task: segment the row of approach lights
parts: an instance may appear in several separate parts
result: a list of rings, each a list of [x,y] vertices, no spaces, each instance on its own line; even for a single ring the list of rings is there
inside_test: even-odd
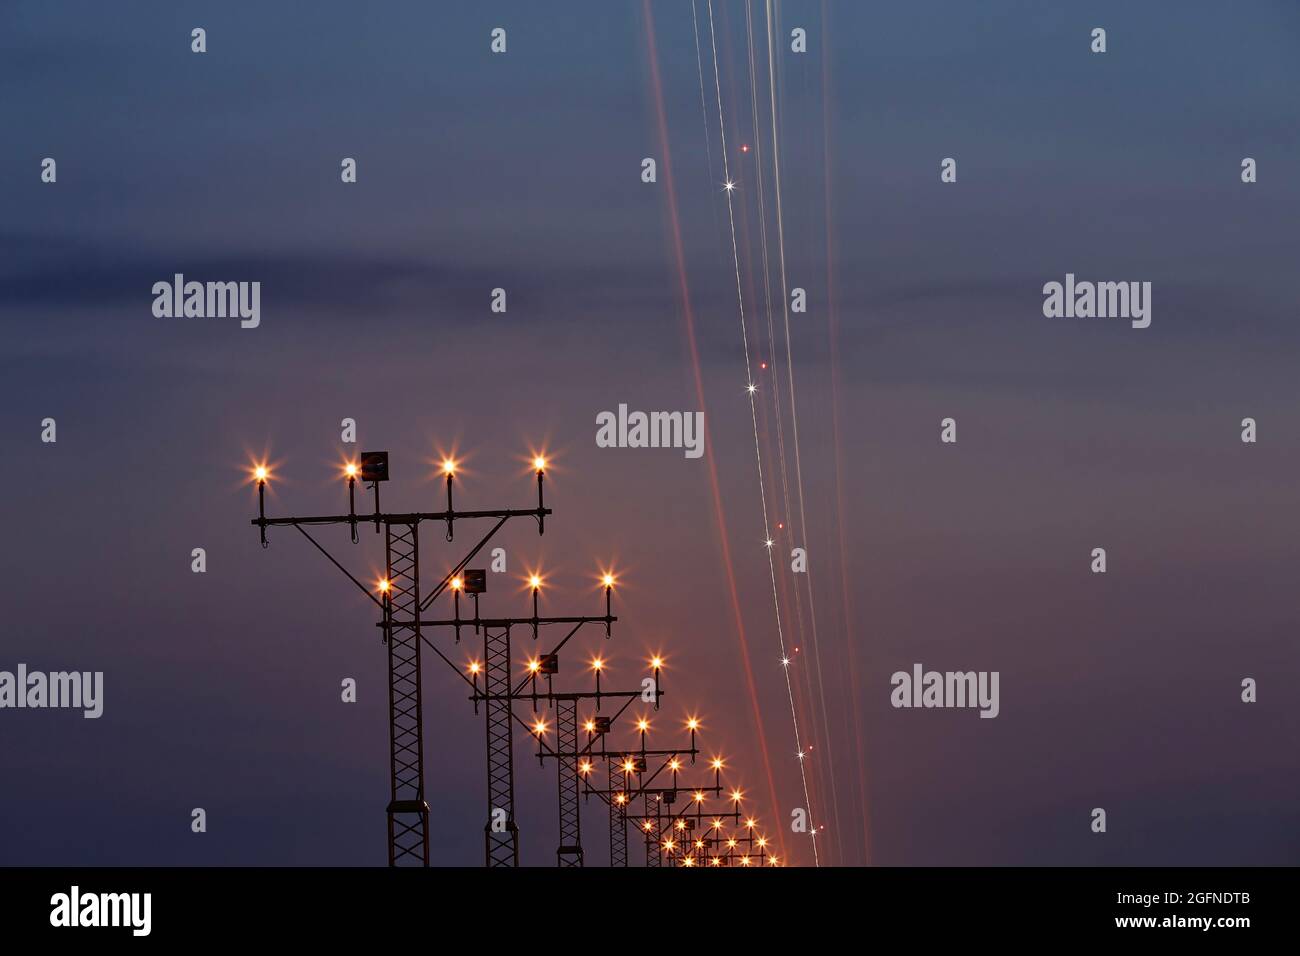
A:
[[[345,478],[352,482],[359,479],[365,482],[387,481],[387,453],[364,453],[360,462],[348,462],[343,466]],[[254,481],[259,485],[264,484],[271,478],[270,468],[264,464],[257,464],[252,471]],[[451,458],[444,458],[441,464],[441,473],[449,479],[453,478],[458,467],[458,462]],[[532,465],[536,474],[540,476],[544,474],[548,463],[544,456],[539,455],[532,458]]]
[[[344,477],[348,480],[351,497],[357,479],[371,483],[376,491],[376,510],[378,510],[378,491],[377,482],[388,480],[387,453],[363,453],[360,462],[349,462],[344,465]],[[444,457],[440,469],[446,480],[448,512],[452,511],[452,484],[459,464],[454,458]],[[543,477],[548,464],[545,455],[535,455],[532,459],[532,467],[537,477],[540,509]],[[260,492],[271,476],[268,466],[259,463],[252,472]],[[769,549],[775,547],[775,540],[769,536],[764,539],[763,545]],[[751,395],[755,388],[751,383],[749,390]],[[784,527],[782,522],[777,528]]]
[[[378,482],[388,480],[387,453],[363,453],[360,463],[349,461],[343,467],[343,476],[348,480],[351,512],[355,515],[354,492],[356,480],[371,483],[376,492],[376,510],[378,514]],[[453,458],[443,458],[440,471],[446,478],[448,512],[452,511],[452,486],[458,464]],[[272,475],[267,464],[257,464],[251,472],[259,491],[259,507],[263,505],[265,487]],[[609,731],[609,718],[597,716],[586,720],[582,728],[592,737]],[[547,461],[541,454],[532,458],[532,467],[537,477],[540,509],[542,488]],[[532,572],[527,579],[527,587],[533,592],[534,616],[537,616],[537,595],[545,582],[541,575]],[[613,574],[606,571],[599,574],[599,583],[606,593],[607,611],[611,593],[617,582]],[[548,669],[548,660],[535,657],[527,662],[527,672],[531,675],[545,674]],[[630,756],[619,767],[628,775],[646,770],[643,761]],[[466,579],[455,575],[448,584],[457,596],[466,590]],[[636,722],[643,749],[651,723],[643,717]],[[701,726],[697,717],[689,717],[685,723],[695,747],[695,735]],[[662,656],[654,655],[648,662],[657,677],[665,665]],[[530,729],[540,738],[549,728],[540,717]],[[592,762],[583,760],[578,769],[585,779],[595,770]],[[380,579],[375,587],[385,597],[392,590],[388,579]],[[590,664],[598,680],[605,664],[598,656]],[[481,661],[471,661],[467,669],[476,679],[482,670]],[[725,764],[723,758],[715,757],[710,762],[711,769],[720,774]],[[675,758],[667,765],[675,778],[681,767],[681,761]],[[744,793],[737,789],[730,792],[730,798],[738,807]],[[663,842],[663,848],[670,853],[675,849],[676,842],[670,838]],[[702,791],[693,793],[693,802],[702,803],[706,798]],[[684,866],[693,866],[695,861],[690,855],[681,859]],[[760,835],[756,845],[765,849],[768,840]],[[750,866],[752,862],[748,855],[740,859],[741,866]],[[752,832],[757,822],[750,817],[745,826]],[[618,794],[616,802],[626,804],[626,794]],[[728,848],[735,848],[738,840],[731,838],[727,841]],[[767,856],[770,865],[778,865],[776,856]],[[713,820],[714,829],[721,828],[721,820]],[[709,860],[715,866],[721,863],[716,856]],[[685,829],[685,821],[678,820],[678,829]],[[771,548],[773,542],[769,540],[765,543]],[[481,588],[471,587],[472,592]]]
[[[617,766],[626,776],[646,772],[647,765],[644,757],[629,753]],[[750,816],[745,821],[749,842],[764,851],[770,843],[765,835],[752,836],[758,821]],[[607,717],[602,728],[598,723],[602,718],[597,717],[586,721],[582,727],[591,735],[610,730]],[[681,865],[692,868],[697,862],[692,851],[688,852],[690,840],[683,837]],[[696,745],[695,735],[702,725],[697,717],[689,717],[684,724],[691,733],[691,748]],[[667,768],[672,774],[674,789],[683,764],[679,758],[673,758],[667,762]],[[646,744],[645,735],[650,729],[650,721],[642,716],[636,723],[643,750]],[[722,757],[713,757],[708,764],[718,780],[726,764]],[[678,841],[670,835],[661,842],[661,848],[671,855],[678,849]],[[727,796],[738,810],[744,798],[744,791],[736,787]],[[594,772],[594,765],[587,759],[578,764],[578,771],[585,778]],[[708,798],[704,791],[696,789],[691,794],[692,803],[701,807]],[[548,729],[546,723],[539,718],[532,727],[533,734],[540,736]],[[690,824],[687,819],[677,819],[674,828],[680,835],[689,829]],[[614,795],[614,802],[621,807],[627,805],[628,797],[624,792]],[[754,864],[751,855],[743,855],[738,864],[747,868]],[[769,854],[764,857],[770,866],[779,866],[779,857]],[[643,832],[653,832],[655,822],[647,820],[642,823]],[[711,829],[716,832],[723,826],[721,819],[715,818],[711,822]],[[738,847],[738,838],[732,837],[725,842],[729,850]],[[702,839],[695,839],[694,850],[705,850],[705,844]],[[711,866],[720,866],[722,861],[718,856],[710,856],[709,861]],[[657,670],[661,662],[656,657],[651,663]],[[593,662],[593,668],[599,670],[599,658]]]
[[[349,495],[349,513],[353,543],[357,543],[357,525],[359,520],[373,520],[377,534],[380,529],[380,483],[389,480],[388,452],[362,452],[358,461],[349,461],[343,465],[343,477],[347,480]],[[445,476],[447,500],[446,515],[447,539],[452,541],[454,520],[453,495],[453,482],[459,463],[451,457],[444,457],[441,464],[441,473]],[[537,454],[532,457],[532,467],[536,475],[538,496],[536,515],[540,530],[544,533],[545,513],[543,495],[544,476],[548,463],[545,455]],[[355,487],[358,479],[370,485],[375,494],[375,511],[373,517],[358,518],[355,505]],[[265,462],[254,465],[251,476],[258,487],[259,507],[259,518],[265,522],[265,488],[271,477],[270,467]],[[267,546],[264,523],[261,528],[262,546]]]
[[[682,855],[679,859],[681,867],[694,867],[698,863],[694,854],[705,852],[707,844],[705,838],[696,838],[692,843],[688,834],[687,820],[679,819],[676,823],[675,830],[680,834]],[[748,817],[745,822],[747,833],[745,838],[749,849],[756,845],[760,851],[765,851],[770,842],[765,835],[753,836],[753,832],[757,825],[757,820]],[[678,840],[670,836],[662,841],[661,845],[664,851],[671,855],[678,849]],[[730,851],[736,851],[741,839],[731,835],[725,841],[726,848]],[[744,868],[754,865],[752,854],[743,854],[737,863]],[[765,853],[763,857],[769,866],[780,866],[779,856]],[[721,830],[723,824],[721,820],[716,818],[711,821],[710,828],[715,833]],[[721,866],[722,860],[718,855],[709,855],[710,866]],[[649,833],[652,829],[652,821],[645,821],[642,828]]]
[[[586,719],[581,726],[591,739],[611,731],[611,718],[597,715]],[[646,758],[629,752],[617,766],[627,776],[647,772]],[[744,822],[749,834],[747,839],[764,851],[770,841],[764,836],[752,836],[758,821],[751,817]],[[635,722],[642,750],[647,745],[646,736],[651,729],[651,722],[644,715]],[[691,735],[691,749],[696,748],[696,735],[702,726],[699,717],[691,716],[683,723]],[[542,738],[550,729],[549,724],[540,715],[529,728],[534,737]],[[592,760],[584,759],[578,762],[577,771],[586,780],[596,770]],[[675,756],[666,764],[675,785],[684,762]],[[545,673],[546,659],[531,659],[526,667],[530,675]],[[718,780],[726,765],[724,758],[715,755],[708,763]],[[745,796],[743,790],[737,788],[730,791],[728,798],[738,809]],[[708,798],[704,791],[696,789],[690,794],[693,804],[702,805]],[[677,841],[670,836],[661,843],[662,849],[671,855],[677,848]],[[656,675],[663,669],[663,657],[654,655],[648,662]],[[604,659],[597,657],[590,662],[591,669],[599,676],[604,667]],[[687,853],[680,857],[681,864],[689,867],[697,864],[694,856]],[[618,793],[613,798],[616,804],[623,806],[629,801],[626,793]],[[475,676],[481,672],[481,663],[474,661],[469,664],[469,672]],[[770,854],[763,856],[769,866],[779,866],[779,857]],[[675,825],[676,831],[685,831],[689,825],[685,819],[678,819]],[[739,865],[747,867],[754,864],[750,855],[741,856]],[[735,849],[739,842],[733,837],[726,841],[728,849]],[[714,818],[710,825],[715,831],[721,828],[722,820]],[[653,831],[653,821],[645,821],[642,826],[647,833]],[[713,855],[709,865],[720,866],[721,860]],[[695,840],[695,849],[704,849],[703,840]]]
[[[661,841],[660,846],[669,855],[679,851],[682,855],[678,858],[681,865],[691,867],[696,865],[695,853],[707,850],[705,838],[696,838],[692,843],[689,833],[691,822],[688,818],[678,818],[675,822],[673,831]],[[745,840],[749,848],[756,846],[761,851],[766,851],[770,841],[763,833],[755,836],[754,831],[758,824],[756,818],[748,817],[744,822],[746,833]],[[741,838],[731,836],[724,841],[728,851],[737,850]],[[718,835],[723,825],[722,819],[714,817],[710,823],[710,831]],[[770,866],[780,866],[778,855],[764,853],[762,857]],[[744,792],[734,789],[729,796],[738,809]],[[744,854],[739,861],[739,865],[746,867],[753,865],[752,854]],[[644,820],[641,829],[648,834],[654,831],[654,820]],[[697,791],[692,796],[694,803],[701,804],[707,799],[703,792]],[[709,863],[713,866],[720,866],[722,861],[718,856],[709,856]],[[626,797],[620,793],[615,801],[621,804],[626,803]],[[721,761],[716,759],[713,763],[716,769],[721,765]]]
[[[348,461],[343,466],[343,476],[348,482],[350,515],[353,525],[353,541],[356,542],[356,524],[359,519],[355,509],[355,485],[358,479],[374,488],[376,496],[375,511],[376,530],[378,530],[379,502],[378,483],[389,480],[387,452],[362,452],[359,461]],[[457,600],[457,617],[459,617],[459,598],[462,593],[477,594],[484,590],[481,574],[469,571],[463,576],[455,576],[448,582]],[[459,464],[453,457],[443,457],[440,469],[446,480],[448,540],[451,536],[453,506],[453,483]],[[259,490],[259,517],[265,518],[264,495],[266,486],[272,476],[270,469],[264,462],[253,466],[252,477]],[[548,461],[543,454],[535,454],[530,461],[537,478],[538,496],[538,521],[543,522],[543,483]],[[611,600],[616,581],[615,576],[608,571],[602,571],[598,578],[606,596],[606,618],[612,615]],[[526,580],[533,597],[533,618],[539,618],[538,595],[545,581],[538,573],[531,573]],[[376,583],[376,590],[386,599],[391,590],[389,579],[381,578]],[[657,656],[652,663],[657,672],[659,665]],[[264,527],[262,545],[266,545]]]
[[[607,716],[596,715],[583,721],[583,730],[592,738],[611,733],[612,719]],[[646,771],[645,758],[629,754],[619,766],[625,774],[642,773]],[[635,723],[641,738],[641,749],[645,751],[646,735],[651,728],[650,720],[642,716]],[[696,748],[696,734],[701,726],[699,719],[693,716],[684,722],[691,735],[691,750]],[[531,726],[531,732],[538,737],[544,736],[551,726],[539,716]],[[585,776],[595,771],[591,761],[585,759],[578,764],[578,771]],[[544,668],[544,661],[529,660],[528,669],[529,674],[538,673]],[[676,784],[676,775],[681,769],[681,759],[674,758],[668,762],[668,769],[673,773]],[[710,762],[710,768],[719,773],[725,765],[723,758],[715,756]],[[469,666],[469,671],[473,674],[481,673],[481,664],[475,660]],[[598,672],[603,663],[597,658],[591,665]],[[732,795],[738,801],[744,795],[737,789]],[[655,670],[657,674],[660,668],[657,664]],[[704,799],[701,793],[697,800]]]
[[[705,840],[697,838],[693,844],[688,832],[693,823],[687,818],[678,818],[670,833],[658,844],[670,857],[676,852],[681,854],[677,858],[682,866],[693,866],[698,863],[694,853],[706,850]],[[760,851],[766,851],[768,843],[767,836],[753,834],[759,822],[751,816],[745,819],[746,841],[752,848],[756,844]],[[646,767],[645,758],[630,754],[618,765],[625,777],[638,773],[645,773]],[[722,757],[715,757],[707,763],[720,782],[725,762]],[[681,759],[674,757],[668,763],[668,770],[672,771],[673,787],[676,787],[677,775],[681,769]],[[746,792],[736,789],[728,793],[728,798],[738,811]],[[694,790],[690,796],[693,804],[702,807],[708,797],[702,790]],[[641,745],[645,748],[645,732],[650,730],[650,722],[643,717],[637,723],[637,729],[642,735]],[[582,761],[578,766],[578,772],[585,778],[593,772],[594,768],[590,761]],[[761,858],[770,866],[780,866],[780,858],[773,853],[764,852]],[[694,734],[699,728],[698,718],[691,717],[686,723],[694,744]],[[723,828],[722,819],[714,817],[710,822],[710,830],[716,834]],[[616,793],[614,803],[622,807],[628,804],[628,793]],[[641,830],[649,834],[655,830],[654,821],[647,819],[641,823]],[[728,851],[732,851],[740,845],[740,839],[732,835],[726,842]],[[741,855],[740,866],[754,866],[753,855]],[[710,856],[707,861],[709,866],[722,866],[722,857]],[[584,729],[590,733],[594,729],[594,721],[587,721]],[[534,735],[546,729],[537,723],[533,727]]]
[[[476,584],[467,573],[466,577],[453,576],[448,583],[452,591],[456,593],[465,593],[468,589],[470,593],[482,588],[482,584]],[[536,602],[536,594],[543,588],[545,581],[541,575],[532,572],[525,580],[526,586],[533,594]],[[599,585],[609,595],[612,591],[616,583],[615,577],[607,572],[602,572],[598,577]],[[390,582],[386,579],[380,579],[375,586],[380,593],[388,593],[390,589]]]
[[[356,544],[356,523],[373,521],[376,534],[380,529],[380,482],[389,480],[389,453],[385,451],[363,451],[359,460],[343,463],[343,476],[347,481],[347,502],[352,531],[352,544]],[[252,467],[252,480],[257,486],[257,513],[261,526],[261,546],[266,547],[266,485],[272,476],[268,464],[261,462]],[[533,471],[537,476],[537,511],[529,514],[536,514],[539,532],[546,532],[546,511],[542,491],[547,465],[546,455],[534,454],[532,459]],[[452,500],[452,488],[459,465],[456,459],[444,457],[440,471],[447,481],[447,540],[451,542],[456,513]],[[374,515],[356,515],[356,482],[358,478],[374,490]]]

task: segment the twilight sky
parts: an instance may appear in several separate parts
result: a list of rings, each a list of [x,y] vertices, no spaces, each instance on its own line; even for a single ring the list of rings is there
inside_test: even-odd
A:
[[[758,817],[800,865],[813,862],[807,838],[788,833],[790,809],[805,805],[776,628],[735,281],[739,265],[756,402],[783,637],[798,653],[792,677],[822,862],[846,864],[1293,864],[1300,862],[1296,472],[1300,462],[1295,274],[1300,206],[1300,9],[1288,2],[880,4],[786,0],[774,10],[786,284],[807,289],[808,313],[789,315],[806,532],[799,512],[776,237],[764,6],[751,4],[757,95],[752,101],[744,4],[713,0],[719,76],[715,90],[705,0],[698,0],[704,106],[690,0],[537,3],[20,3],[0,7],[0,308],[9,507],[0,669],[104,671],[105,715],[0,709],[0,864],[382,864],[388,765],[385,659],[369,604],[291,529],[258,548],[247,463],[265,453],[276,466],[271,511],[305,514],[346,508],[337,466],[348,450],[387,448],[393,459],[385,506],[437,509],[433,461],[444,450],[466,459],[458,506],[528,507],[533,491],[521,456],[540,446],[554,456],[546,537],[508,528],[509,573],[489,582],[495,611],[526,612],[518,578],[540,564],[552,613],[598,613],[590,575],[611,562],[621,574],[616,638],[584,641],[632,685],[652,650],[669,659],[662,728],[699,712],[707,751],[725,754]],[[430,660],[425,671],[426,764],[436,862],[479,865],[484,817],[483,728],[454,678]],[[692,341],[704,395],[709,453],[595,447],[595,416],[606,409],[699,410]],[[890,674],[924,667],[1000,672],[1000,715],[890,707]],[[155,319],[150,286],[179,272],[198,280],[261,282],[261,327],[244,331],[234,319]],[[1111,319],[1044,319],[1041,288],[1066,276],[1153,283],[1152,327]],[[516,765],[524,862],[554,861],[554,765],[538,768],[521,736]],[[377,536],[322,535],[355,572],[371,577],[383,564]],[[716,106],[721,92],[738,243],[733,261]],[[597,865],[607,853],[599,806],[591,801],[584,838]],[[427,565],[439,571],[460,556],[431,529]],[[791,547],[809,550],[812,595],[788,568]],[[769,342],[763,263],[764,222],[777,344]],[[357,449],[339,443],[342,418],[360,423]],[[190,833],[190,808],[207,809],[209,833]],[[489,30],[508,30],[508,53],[489,53]],[[341,158],[357,158],[359,182],[340,183]],[[1108,810],[1108,833],[1089,832],[1092,808]],[[793,27],[808,30],[808,53],[789,52]],[[958,182],[939,182],[942,158],[958,159]],[[657,184],[639,181],[645,156],[660,162]],[[1107,28],[1108,53],[1088,51],[1095,26]],[[508,313],[489,311],[492,288],[508,290]],[[189,52],[194,26],[207,29],[208,53]],[[359,702],[339,702],[344,677],[358,680]],[[958,443],[939,443],[944,417],[957,419]],[[1094,547],[1107,549],[1108,573],[1089,573]],[[58,160],[58,183],[40,182],[42,158]],[[1239,181],[1245,156],[1258,160],[1259,182]],[[1245,416],[1258,420],[1258,443],[1239,441]],[[40,443],[43,418],[57,419],[58,443]],[[1240,702],[1244,677],[1258,680],[1258,703]],[[206,548],[208,572],[190,573],[193,547]]]

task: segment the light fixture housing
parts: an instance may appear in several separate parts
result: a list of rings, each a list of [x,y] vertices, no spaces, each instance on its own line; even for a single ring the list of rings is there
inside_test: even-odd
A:
[[[387,451],[377,451],[375,452],[362,452],[360,458],[360,478],[366,482],[380,482],[389,480],[389,457]]]

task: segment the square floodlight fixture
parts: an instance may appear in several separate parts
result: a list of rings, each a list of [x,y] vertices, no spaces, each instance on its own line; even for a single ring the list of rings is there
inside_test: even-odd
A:
[[[662,796],[665,803],[671,804],[675,802],[677,797],[677,790],[669,790]]]
[[[597,716],[593,718],[594,732],[598,734],[607,734],[611,731],[612,723],[612,718],[605,716]]]
[[[463,572],[462,579],[463,589],[465,593],[476,594],[486,593],[486,571],[483,569],[467,569]]]
[[[696,826],[696,820],[690,817],[686,817],[685,820],[686,825],[685,829],[688,831],[693,831]]]
[[[620,764],[624,766],[631,764],[631,772],[639,773],[643,773],[647,772],[647,759],[633,754],[628,754]]]
[[[544,655],[539,659],[539,672],[544,675],[553,675],[557,673],[559,669],[558,654],[553,653]]]
[[[388,454],[385,450],[377,452],[363,452],[360,457],[360,475],[363,482],[379,482],[389,480],[388,461]]]

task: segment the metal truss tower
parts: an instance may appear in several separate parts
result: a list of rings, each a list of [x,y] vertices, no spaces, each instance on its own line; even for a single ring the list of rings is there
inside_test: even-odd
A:
[[[421,639],[417,610],[419,605],[418,523],[385,523],[387,586],[384,597],[383,634],[388,649],[391,789],[387,812],[390,867],[406,864],[427,865],[429,850],[428,827],[429,808],[424,793],[422,718]]]
[[[518,830],[514,813],[513,734],[513,699],[511,683],[511,629],[508,624],[501,627],[484,627],[488,800],[488,821],[485,827],[486,864],[490,867],[517,867],[519,863]]]
[[[611,866],[627,868],[628,864],[628,837],[625,805],[620,803],[612,796],[623,783],[622,775],[613,761],[607,761],[609,800],[609,829]]]
[[[581,782],[576,757],[564,757],[557,759],[558,795],[560,840],[557,852],[557,864],[562,867],[580,867],[584,866],[581,839],[580,810],[581,805],[580,792]],[[577,699],[570,697],[559,697],[556,702],[557,724],[557,748],[561,754],[574,754],[578,751]]]
[[[659,806],[660,801],[652,794],[646,793],[644,797],[644,814],[647,821],[651,819],[653,810],[654,824],[645,829],[646,836],[645,841],[646,867],[662,867],[662,860],[659,842],[662,837],[659,824],[660,811]]]
[[[349,513],[290,517],[266,516],[266,487],[272,475],[265,464],[252,469],[258,493],[258,515],[250,522],[258,528],[262,547],[268,547],[268,528],[291,527],[300,533],[381,610],[381,631],[388,655],[389,685],[390,797],[387,807],[388,861],[391,866],[429,865],[429,809],[424,788],[421,650],[426,643],[447,664],[445,656],[429,641],[421,614],[445,589],[457,587],[468,564],[510,519],[535,518],[540,535],[550,511],[543,503],[544,457],[534,458],[537,487],[536,508],[458,511],[451,504],[455,462],[444,461],[448,506],[441,512],[382,512],[379,502],[380,484],[389,480],[387,452],[362,452],[359,461],[345,465]],[[518,865],[518,842],[514,815],[511,728],[510,641],[508,627],[485,630],[491,694],[504,695],[488,702],[488,754],[489,806],[504,810],[504,831],[495,834],[490,815],[487,840],[489,865]],[[445,524],[447,541],[452,541],[455,521],[490,519],[495,523],[431,590],[422,596],[420,582],[419,527],[422,522]],[[386,577],[372,590],[356,578],[308,531],[309,527],[347,525],[353,542],[358,544],[358,526],[373,523],[376,533],[384,532]],[[374,513],[357,514],[355,493],[358,480],[374,491]]]

